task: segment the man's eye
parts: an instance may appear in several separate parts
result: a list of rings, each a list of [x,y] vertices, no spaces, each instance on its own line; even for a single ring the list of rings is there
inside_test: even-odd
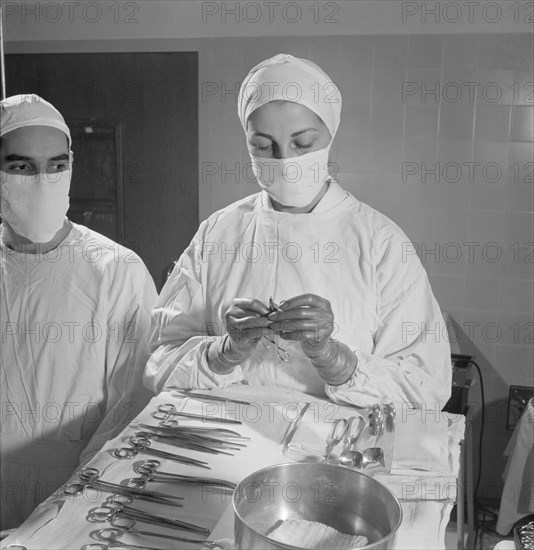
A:
[[[50,172],[61,172],[69,169],[69,163],[66,161],[60,161],[62,162],[57,162],[49,164],[47,171]]]
[[[18,163],[14,163],[7,165],[6,171],[12,173],[28,173],[33,172],[33,167],[27,163],[23,162],[16,162]]]

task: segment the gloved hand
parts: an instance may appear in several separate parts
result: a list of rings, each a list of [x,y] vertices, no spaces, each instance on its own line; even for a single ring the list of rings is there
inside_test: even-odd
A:
[[[281,302],[279,306],[281,310],[270,314],[268,318],[271,323],[270,328],[285,340],[299,341],[303,344],[312,344],[316,346],[324,346],[328,341],[334,329],[334,317],[329,300],[313,294],[303,294]]]
[[[225,314],[225,319],[227,334],[211,344],[208,350],[208,363],[211,370],[219,374],[227,374],[244,361],[251,355],[261,337],[270,333],[269,327],[270,321],[266,318],[270,310],[267,306],[258,300],[243,298],[236,298],[231,303]]]
[[[232,342],[232,346],[236,349],[248,351],[253,350],[261,337],[270,333],[269,328],[270,322],[267,317],[270,311],[268,307],[258,300],[243,298],[236,298],[231,303],[225,314],[225,321],[228,334]]]
[[[303,294],[282,302],[279,305],[281,310],[270,314],[267,318],[272,322],[270,328],[283,339],[294,341],[300,341],[302,349],[317,370],[319,375],[328,383],[332,385],[339,385],[345,383],[353,374],[357,365],[357,358],[349,347],[330,337],[335,329],[334,317],[330,302],[322,297],[312,294]]]

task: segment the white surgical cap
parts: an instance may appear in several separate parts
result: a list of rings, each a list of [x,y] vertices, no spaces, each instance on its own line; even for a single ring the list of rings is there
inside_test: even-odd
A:
[[[277,100],[291,101],[305,106],[318,115],[325,124],[333,138],[339,125],[342,102],[340,91],[324,71],[315,64],[305,59],[297,58],[288,54],[279,54],[256,65],[249,73],[241,85],[238,100],[238,114],[242,125],[245,130],[248,118],[256,109],[269,102]]]
[[[34,126],[49,126],[63,131],[67,136],[70,148],[72,142],[70,132],[61,113],[55,107],[45,100],[34,94],[21,94],[6,98],[0,102],[0,136],[3,136],[9,132],[23,127]]]

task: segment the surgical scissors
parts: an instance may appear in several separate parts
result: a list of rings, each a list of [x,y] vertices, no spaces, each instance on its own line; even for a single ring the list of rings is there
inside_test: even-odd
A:
[[[387,432],[391,432],[395,431],[396,417],[396,410],[395,406],[393,402],[382,405],[383,407],[385,418],[385,424]]]
[[[202,541],[197,539],[193,539],[164,534],[148,531],[143,531],[138,529],[134,529],[137,520],[125,518],[121,526],[121,518],[113,518],[110,523],[116,527],[101,529],[91,533],[97,540],[105,542],[115,542],[127,533],[154,537],[183,542],[194,543],[201,543]]]
[[[82,483],[73,482],[66,484],[63,490],[65,494],[77,496],[87,487],[116,494],[120,494],[145,500],[158,503],[175,505],[182,507],[180,503],[173,502],[173,500],[183,500],[183,497],[174,496],[156,491],[150,491],[140,488],[132,488],[121,485],[103,481],[99,479],[100,473],[98,469],[89,467],[81,469],[78,473],[78,477]]]
[[[114,456],[119,459],[130,459],[135,457],[139,453],[149,454],[184,464],[196,466],[207,469],[211,469],[206,462],[195,459],[182,455],[175,454],[152,448],[151,443],[147,438],[136,436],[132,436],[129,441],[132,447],[122,447],[113,451]]]
[[[331,455],[334,448],[341,442],[345,435],[347,431],[349,426],[347,418],[341,418],[334,421],[326,443],[325,456],[323,462],[327,463]]]
[[[268,349],[275,345],[277,352],[277,354],[280,360],[284,362],[289,362],[290,358],[289,352],[285,349],[281,347],[277,344],[275,340],[266,335],[264,335],[261,341],[264,346]]]
[[[272,338],[266,335],[264,335],[261,340],[262,344],[268,349],[275,345],[277,353],[280,360],[284,362],[288,362],[290,360],[290,356],[288,351],[277,344],[277,342]],[[269,299],[269,313],[265,315],[267,316],[272,313],[277,312],[281,312],[282,310],[279,305],[275,303],[272,296]]]
[[[182,475],[157,470],[161,463],[155,460],[147,460],[135,465],[134,466],[134,471],[144,477],[134,478],[130,480],[140,480],[144,481],[144,485],[139,481],[139,486],[144,487],[148,481],[173,482],[180,483],[193,484],[210,485],[219,486],[233,490],[237,484],[226,480],[214,478]]]
[[[383,432],[384,426],[384,409],[381,404],[377,404],[369,407],[369,434],[374,435],[380,436]]]
[[[211,422],[231,424],[242,424],[241,421],[223,418],[213,417],[209,417],[209,416],[183,412],[178,411],[173,404],[163,404],[158,406],[157,410],[152,413],[153,417],[159,420],[167,420],[171,416],[176,416],[193,419],[197,419],[203,422]]]
[[[121,497],[108,498],[104,504],[90,510],[86,519],[91,522],[111,522],[114,518],[121,517],[137,520],[151,524],[173,528],[192,532],[204,535],[209,535],[209,529],[190,523],[182,521],[172,517],[154,514],[129,506],[133,502],[133,498],[125,496]]]

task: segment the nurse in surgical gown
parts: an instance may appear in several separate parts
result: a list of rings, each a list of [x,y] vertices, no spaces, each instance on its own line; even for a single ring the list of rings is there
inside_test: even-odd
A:
[[[0,239],[0,311],[1,333],[0,373],[1,409],[1,527],[6,529],[18,526],[37,505],[67,480],[80,462],[87,460],[141,410],[150,396],[142,387],[142,374],[148,355],[148,332],[151,308],[156,298],[154,283],[143,262],[136,254],[105,237],[65,218],[70,174],[62,171],[65,197],[55,196],[64,209],[58,212],[55,201],[50,201],[50,215],[41,216],[45,196],[27,203],[18,186],[33,185],[31,176],[21,180],[16,171],[32,170],[33,158],[15,160],[32,154],[23,148],[28,141],[19,140],[14,151],[2,150],[2,223]],[[34,95],[10,97],[2,102],[2,140],[20,130],[39,125],[38,151],[57,157],[60,152],[69,159],[70,134],[62,116],[52,105]],[[50,216],[58,217],[57,222],[66,235],[59,245],[52,243],[47,252],[30,253],[9,245],[12,231],[41,233],[51,223]],[[64,132],[57,151],[53,141],[47,143],[47,133],[59,130]],[[42,171],[34,192],[45,189],[47,177]],[[35,209],[32,219],[18,218],[28,206]],[[37,243],[44,242],[38,237],[33,237]],[[28,248],[36,246],[29,239]]]
[[[145,373],[145,384],[156,392],[170,386],[205,389],[239,383],[254,385],[277,385],[361,406],[383,401],[407,402],[434,410],[447,402],[451,389],[450,348],[443,334],[444,322],[424,270],[407,236],[390,219],[355,198],[327,174],[328,153],[340,121],[341,94],[328,76],[313,63],[281,53],[253,68],[240,88],[238,111],[261,191],[216,212],[204,221],[167,282],[153,311],[150,358]],[[269,297],[282,304],[282,313],[269,314]],[[284,362],[279,347],[287,351],[291,360]],[[276,345],[269,344],[263,336],[267,335]],[[294,168],[298,177],[289,175]]]

